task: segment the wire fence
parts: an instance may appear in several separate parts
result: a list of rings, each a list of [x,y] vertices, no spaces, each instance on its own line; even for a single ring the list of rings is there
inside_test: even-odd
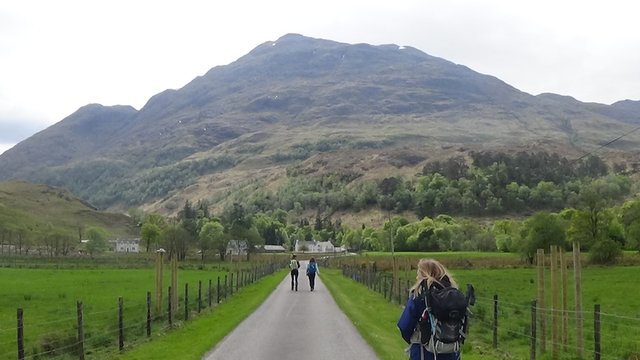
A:
[[[528,358],[533,360],[548,356],[553,359],[560,358],[608,359],[640,360],[640,343],[635,335],[640,331],[640,318],[603,312],[597,303],[592,310],[579,311],[569,310],[556,310],[546,307],[539,307],[534,299],[520,303],[501,301],[498,293],[493,298],[477,296],[475,305],[471,308],[469,317],[470,327],[470,337],[485,344],[490,344],[495,350],[505,352],[505,358]],[[409,280],[401,279],[394,280],[392,274],[361,266],[351,266],[342,264],[343,275],[366,286],[391,302],[402,305],[406,302],[410,287],[413,285]],[[576,320],[580,317],[583,323],[583,346],[579,347],[576,338]],[[555,315],[557,323],[554,331],[552,324]]]
[[[68,315],[52,320],[45,320],[41,318],[32,318],[19,307],[16,312],[16,328],[0,328],[0,339],[7,339],[10,331],[15,334],[12,341],[0,341],[0,359],[83,359],[90,353],[106,353],[125,350],[145,341],[153,335],[164,333],[194,318],[207,309],[211,310],[244,287],[283,268],[283,263],[272,262],[258,265],[246,270],[239,270],[206,282],[199,281],[194,287],[186,283],[183,289],[165,288],[167,296],[164,309],[158,311],[150,293],[146,292],[146,301],[144,305],[134,301],[129,306],[127,299],[116,298],[112,308],[93,311],[91,305],[78,300],[75,309],[68,309]],[[47,328],[55,327],[58,331],[41,334],[32,335],[30,329]],[[173,297],[171,291],[180,291],[179,296]],[[172,298],[178,298],[177,304],[170,303]]]

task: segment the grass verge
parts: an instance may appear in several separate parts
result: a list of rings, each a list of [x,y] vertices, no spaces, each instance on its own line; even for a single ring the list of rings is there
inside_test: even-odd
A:
[[[129,360],[182,359],[180,360],[200,359],[256,309],[260,306],[282,280],[287,272],[283,270],[260,280],[255,284],[242,289],[226,302],[213,309],[210,314],[204,315],[196,319],[183,324],[179,331],[172,331],[162,336],[153,338],[149,341],[138,345],[132,349],[118,356],[110,355],[109,359]]]
[[[336,302],[341,309],[354,324],[361,335],[374,350],[381,360],[405,360],[409,357],[403,350],[408,346],[401,337],[396,325],[402,311],[402,307],[389,302],[380,295],[370,290],[366,287],[343,276],[339,270],[324,268],[322,275],[323,283],[328,288]],[[510,357],[495,352],[483,343],[471,341],[466,343],[463,350],[463,359],[472,360],[505,359]]]

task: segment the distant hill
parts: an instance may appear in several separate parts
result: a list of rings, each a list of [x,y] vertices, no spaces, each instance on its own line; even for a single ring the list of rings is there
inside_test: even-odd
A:
[[[139,236],[139,231],[132,219],[124,215],[99,211],[67,191],[45,185],[35,185],[24,182],[12,181],[8,182],[0,182],[0,231],[6,236],[5,232],[18,232],[22,230],[29,230],[29,236],[40,234],[55,232],[71,235],[79,241],[79,237],[88,227],[99,226],[108,231],[113,238],[130,238]],[[12,234],[14,239],[16,234]]]
[[[0,156],[0,180],[18,179],[64,187],[100,208],[119,209],[138,206],[164,213],[175,213],[186,200],[208,199],[215,205],[222,204],[231,197],[280,186],[293,174],[308,176],[334,172],[345,173],[355,182],[365,179],[380,179],[392,175],[416,175],[428,161],[466,155],[471,151],[548,151],[575,158],[634,128],[640,121],[640,102],[626,100],[612,105],[582,103],[570,97],[551,94],[533,95],[522,92],[498,79],[407,46],[387,45],[349,44],[288,34],[275,41],[265,42],[231,64],[216,67],[177,90],[168,90],[153,96],[140,111],[127,106],[106,107],[95,104],[86,106],[49,128],[25,140]],[[640,142],[640,134],[634,133],[608,147],[603,156],[612,161],[635,163]]]

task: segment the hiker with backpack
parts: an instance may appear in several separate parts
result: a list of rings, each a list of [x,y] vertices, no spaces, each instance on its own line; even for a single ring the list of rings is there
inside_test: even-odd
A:
[[[306,275],[308,275],[311,292],[312,291],[314,290],[316,274],[319,274],[319,268],[315,258],[312,257],[309,261],[308,265],[307,266]]]
[[[291,270],[290,272],[291,278],[291,289],[293,292],[295,287],[295,291],[298,291],[298,279],[300,264],[298,260],[297,261],[296,256],[297,255],[293,254],[290,261],[289,266]]]
[[[461,292],[452,276],[441,263],[433,259],[424,259],[418,261],[416,283],[411,287],[408,301],[397,324],[403,338],[410,346],[408,350],[410,360],[461,360],[461,348],[465,339],[468,323],[468,306],[473,305],[475,298],[472,285],[468,285],[466,295]]]

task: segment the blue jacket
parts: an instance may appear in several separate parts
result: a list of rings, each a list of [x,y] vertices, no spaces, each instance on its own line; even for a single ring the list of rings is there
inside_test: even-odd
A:
[[[411,338],[416,328],[419,319],[424,311],[426,307],[424,300],[420,297],[415,297],[413,293],[409,297],[409,298],[402,313],[397,325],[400,330],[402,337],[407,343],[411,343]]]
[[[425,309],[426,305],[423,298],[415,296],[412,292],[409,297],[400,318],[397,323],[397,327],[399,328],[402,338],[409,344],[411,344],[409,350],[410,360],[434,360],[434,355],[428,351],[419,343],[412,343],[412,337],[416,329],[418,321]],[[461,358],[459,353],[450,353],[446,354],[437,354],[437,360],[457,360]],[[422,359],[420,352],[424,352]]]

